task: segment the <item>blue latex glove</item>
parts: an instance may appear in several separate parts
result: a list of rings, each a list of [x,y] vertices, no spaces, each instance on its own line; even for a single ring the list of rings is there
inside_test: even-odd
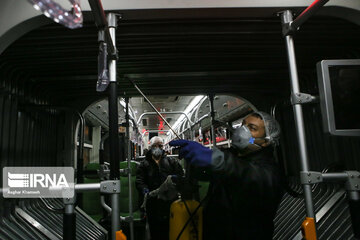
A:
[[[143,190],[143,194],[145,194],[149,193],[149,189],[148,188],[144,188]]]
[[[178,146],[180,147],[179,156],[180,159],[184,158],[186,160],[190,162],[190,164],[201,167],[206,167],[211,165],[212,154],[212,150],[209,149],[198,143],[193,141],[183,140],[174,140],[169,143],[170,146]]]

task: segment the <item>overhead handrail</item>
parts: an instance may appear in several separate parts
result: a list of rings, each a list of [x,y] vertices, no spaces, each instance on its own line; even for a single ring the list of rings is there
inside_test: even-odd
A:
[[[195,114],[195,119],[194,117],[196,123],[198,120],[198,114],[201,107],[204,102],[208,97],[207,95],[206,97],[204,97],[198,105],[198,109],[197,107]]]
[[[143,138],[146,133],[157,132],[157,133],[160,132],[170,132],[170,130],[147,130],[145,131],[141,134]]]
[[[162,112],[162,111],[158,113],[165,114],[180,114],[184,115],[191,124],[193,124],[191,120],[190,119],[186,113],[185,115],[185,112],[179,111],[175,111],[167,112],[169,111]],[[159,114],[156,112],[144,112],[146,113],[142,113],[139,117],[138,122],[137,120],[137,125],[139,125],[141,121],[142,118],[147,115],[155,115]]]
[[[153,109],[158,115],[165,123],[169,128],[177,137],[178,139],[182,139],[181,138],[168,122],[156,108],[150,101],[146,96],[135,83],[132,79],[129,78],[129,80],[137,90],[145,99]]]
[[[193,127],[200,123],[201,121],[210,116],[208,112],[207,114],[204,115],[199,119],[191,125],[191,128],[189,127],[179,133],[179,135],[181,135],[185,133],[185,132],[189,130]]]

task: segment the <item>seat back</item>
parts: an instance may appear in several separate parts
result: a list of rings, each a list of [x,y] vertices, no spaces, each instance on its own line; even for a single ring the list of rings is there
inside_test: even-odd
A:
[[[129,184],[128,175],[126,174],[121,174],[120,179],[121,184],[120,201],[120,211],[122,215],[126,215],[129,214]],[[139,163],[135,161],[131,161],[130,164],[131,177],[132,195],[132,200],[133,212],[137,211],[139,207],[138,204],[139,195],[135,185],[137,167]],[[129,162],[125,161],[124,162],[120,162],[120,169],[125,169],[128,167],[128,163]]]
[[[87,192],[83,193],[82,204],[82,209],[89,215],[102,215],[102,209],[100,199],[100,195],[99,191],[94,191],[96,192]],[[96,172],[99,168],[99,164],[97,163],[89,163],[89,164],[85,166],[84,183],[98,183],[101,181],[100,180],[97,173]],[[96,171],[93,173],[86,174],[86,171]]]
[[[200,201],[204,199],[206,197],[210,183],[207,181],[198,181],[199,189],[199,199]]]

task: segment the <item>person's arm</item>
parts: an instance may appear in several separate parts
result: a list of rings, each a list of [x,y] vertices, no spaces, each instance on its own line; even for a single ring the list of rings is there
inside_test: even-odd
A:
[[[255,170],[255,167],[247,161],[239,157],[232,153],[228,150],[224,151],[219,150],[218,148],[214,147],[212,150],[212,156],[210,170],[213,174],[226,176],[231,177],[239,177],[245,172],[250,172]]]
[[[147,177],[145,176],[147,175],[146,170],[146,166],[144,160],[143,163],[142,161],[137,169],[136,174],[136,182],[135,180],[136,187],[140,193],[144,193],[144,191],[149,190],[149,188],[146,181]]]
[[[224,176],[237,177],[243,173],[247,169],[252,165],[247,161],[242,159],[228,151],[223,152],[218,149],[214,147],[212,150],[198,143],[193,141],[183,140],[176,140],[169,143],[170,146],[180,146],[179,154],[179,158],[183,158],[187,160],[190,164],[195,166],[198,168],[202,168],[210,170],[212,176],[218,174]]]
[[[214,148],[212,157],[211,172],[213,177],[221,176],[223,178],[241,182],[244,191],[248,191],[253,196],[266,200],[270,203],[275,203],[282,197],[282,186],[280,174],[278,168],[270,163],[270,159],[267,159],[261,162],[247,161],[228,150],[224,151]]]
[[[184,171],[182,167],[177,159],[173,159],[174,163],[175,174],[178,176],[184,176]]]

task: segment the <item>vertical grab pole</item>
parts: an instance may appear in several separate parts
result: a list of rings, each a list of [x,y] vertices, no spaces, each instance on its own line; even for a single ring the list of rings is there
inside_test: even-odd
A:
[[[300,104],[293,104],[293,108],[296,128],[298,143],[300,152],[301,170],[305,172],[309,171],[309,167],[307,150],[306,145],[306,140],[302,107]],[[286,47],[287,51],[289,68],[290,72],[291,88],[291,94],[299,94],[300,90],[298,77],[293,36],[289,34],[285,36]],[[311,185],[309,184],[303,184],[303,187],[305,199],[306,213],[307,217],[313,218],[316,222],[313,203]],[[290,23],[293,19],[292,13],[289,9],[281,13],[281,20],[283,25]]]
[[[109,121],[110,161],[110,179],[114,180],[119,179],[119,150],[118,127],[118,98],[117,93],[116,70],[116,66],[117,60],[112,58],[109,62],[109,72],[110,76],[109,93]],[[112,210],[111,217],[111,235],[113,240],[117,239],[116,238],[116,232],[120,230],[120,222],[119,199],[119,194],[113,193],[111,196],[111,206]],[[109,13],[107,17],[111,39],[116,50],[115,30],[117,26],[117,16],[113,13]]]
[[[75,240],[76,238],[76,215],[75,210],[76,194],[73,198],[69,198],[63,199],[65,205],[63,217],[63,239],[66,240]]]
[[[216,142],[215,129],[214,125],[215,121],[215,111],[213,101],[214,103],[214,96],[215,95],[211,94],[209,96],[210,107],[211,121],[211,139],[213,143],[212,147],[216,147]]]
[[[190,137],[191,139],[189,140],[195,141],[195,136],[192,125],[191,124],[190,122],[189,124],[189,129]]]
[[[83,171],[83,165],[84,161],[83,160],[84,156],[83,152],[84,148],[84,134],[85,124],[85,120],[83,116],[80,112],[76,111],[75,113],[78,115],[79,119],[79,135],[80,133],[79,140],[79,148],[77,154],[77,165],[76,167],[77,171],[76,173],[77,183],[82,183],[84,182]],[[82,201],[83,197],[82,193],[78,193],[77,196],[78,205],[81,207],[82,207]]]
[[[77,116],[78,114],[79,120],[79,135],[80,133],[79,142],[79,148],[77,156],[77,183],[83,183],[83,158],[84,140],[84,136],[85,120],[81,113],[77,111],[76,112]]]
[[[133,207],[132,200],[133,202],[132,190],[131,171],[131,147],[130,134],[129,127],[130,129],[129,118],[129,97],[127,97],[125,98],[126,108],[126,117],[125,115],[126,121],[126,126],[127,146],[127,152],[128,168],[128,172],[129,192],[129,205],[130,225],[130,239],[133,240],[134,240],[134,231],[133,212]]]

